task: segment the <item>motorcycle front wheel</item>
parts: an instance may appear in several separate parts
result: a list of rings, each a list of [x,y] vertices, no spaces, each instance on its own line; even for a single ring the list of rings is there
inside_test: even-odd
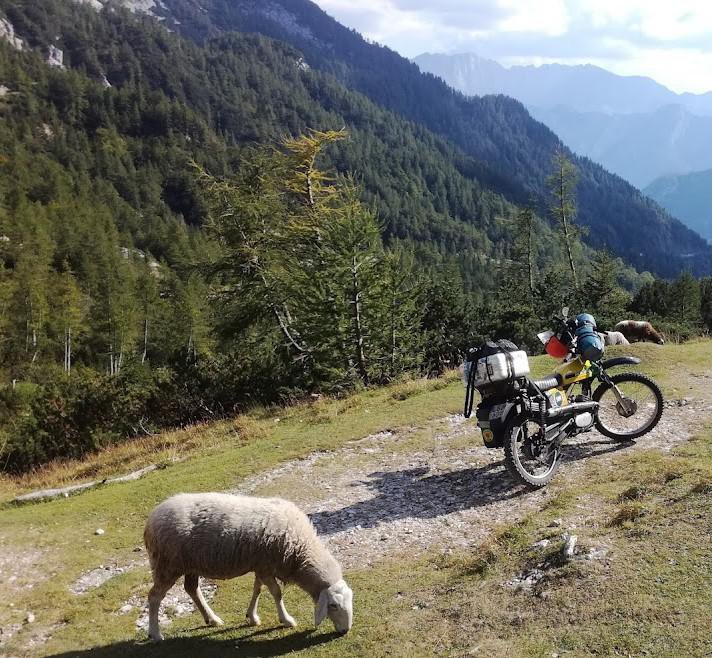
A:
[[[601,434],[618,441],[627,441],[635,439],[652,430],[660,420],[663,410],[663,396],[657,384],[651,378],[639,373],[621,373],[611,377],[612,383],[617,387],[621,397],[617,395],[613,387],[603,382],[595,391],[592,397],[599,405],[595,419],[595,427]]]
[[[506,427],[504,447],[506,468],[515,480],[532,488],[540,488],[546,485],[553,477],[558,469],[560,448],[550,450],[539,440],[542,430],[541,426],[535,422],[521,417],[512,419]]]

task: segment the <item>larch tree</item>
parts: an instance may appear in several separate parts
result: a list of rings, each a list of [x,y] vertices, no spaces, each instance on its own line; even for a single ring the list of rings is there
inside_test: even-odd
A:
[[[557,147],[552,159],[552,172],[546,181],[553,199],[550,205],[550,211],[559,226],[568,260],[568,265],[572,275],[574,286],[578,290],[578,279],[574,256],[574,247],[578,240],[578,232],[574,222],[577,209],[575,192],[578,179],[578,172],[576,168],[566,155],[561,147]]]
[[[58,337],[62,344],[64,372],[69,375],[72,369],[73,360],[78,340],[86,328],[84,321],[87,314],[87,300],[74,276],[66,263],[64,271],[57,275],[54,285],[54,293],[52,301],[52,315],[56,324]]]
[[[151,260],[147,253],[143,264],[137,277],[135,286],[141,320],[141,363],[145,363],[147,359],[151,334],[153,330],[152,324],[155,320],[157,308],[160,302],[157,270],[158,264]]]
[[[367,385],[371,382],[373,345],[371,341],[374,315],[377,302],[376,293],[378,267],[382,254],[382,247],[380,229],[375,214],[360,203],[357,190],[351,181],[344,181],[339,192],[338,209],[326,217],[320,242],[320,265],[333,284],[334,294],[340,296],[344,303],[348,319],[348,328],[346,350],[358,378]]]

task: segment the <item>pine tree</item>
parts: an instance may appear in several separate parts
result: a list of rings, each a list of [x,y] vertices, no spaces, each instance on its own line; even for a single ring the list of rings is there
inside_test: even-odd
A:
[[[380,263],[376,299],[378,303],[378,314],[374,329],[379,346],[380,356],[380,378],[382,382],[392,380],[404,372],[421,368],[423,343],[420,331],[420,324],[423,312],[422,305],[422,293],[425,283],[418,273],[412,252],[399,248],[386,252]]]
[[[619,278],[622,267],[620,261],[604,250],[595,253],[592,263],[592,269],[586,283],[586,294],[585,303],[596,316],[599,326],[613,326],[625,316],[625,311],[630,302],[630,298],[619,284]]]
[[[699,325],[701,318],[700,308],[701,304],[700,285],[689,272],[685,272],[672,282],[671,289],[671,306],[672,314],[676,321],[685,324],[695,326]]]

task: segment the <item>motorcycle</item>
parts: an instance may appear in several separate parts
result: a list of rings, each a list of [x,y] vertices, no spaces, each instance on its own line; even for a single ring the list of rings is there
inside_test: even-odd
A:
[[[552,375],[538,380],[531,379],[527,354],[508,341],[489,342],[470,351],[463,369],[466,388],[464,416],[470,418],[473,409],[475,390],[483,396],[475,412],[485,447],[504,449],[506,467],[515,480],[531,488],[540,488],[548,484],[558,470],[562,448],[567,439],[594,429],[615,441],[631,441],[651,431],[660,420],[663,409],[663,397],[659,387],[650,377],[637,372],[608,373],[613,368],[641,363],[640,358],[625,356],[603,359],[604,345],[593,316],[583,313],[569,320],[567,307],[555,319],[556,329],[541,332],[538,336],[549,355],[562,360]]]

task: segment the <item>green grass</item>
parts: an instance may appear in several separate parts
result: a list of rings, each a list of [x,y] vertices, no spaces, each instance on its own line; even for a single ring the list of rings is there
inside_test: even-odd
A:
[[[0,607],[0,628],[22,622],[28,610],[37,618],[0,650],[0,655],[143,656],[273,656],[291,652],[309,656],[549,656],[553,653],[570,656],[700,656],[712,650],[704,621],[712,604],[711,524],[712,478],[712,432],[708,432],[665,455],[655,451],[620,452],[609,465],[591,460],[576,481],[555,480],[545,509],[516,525],[503,527],[477,551],[471,553],[408,555],[347,573],[356,594],[356,624],[345,638],[335,638],[326,625],[311,634],[312,604],[298,588],[287,588],[287,607],[300,623],[298,631],[277,629],[274,608],[266,596],[262,604],[263,629],[242,626],[250,582],[246,578],[221,584],[213,606],[228,626],[207,630],[195,614],[175,620],[165,631],[169,639],[159,648],[142,642],[134,627],[135,614],[114,614],[132,595],[145,596],[150,580],[147,569],[136,568],[77,598],[67,588],[80,574],[101,564],[125,564],[137,558],[145,515],[156,502],[177,491],[217,490],[236,486],[243,478],[318,450],[336,449],[350,440],[386,429],[415,428],[398,449],[413,449],[442,427],[439,417],[460,411],[464,388],[451,380],[412,381],[334,401],[326,400],[285,410],[256,410],[247,416],[157,438],[162,448],[152,450],[147,442],[108,451],[83,463],[49,469],[33,478],[4,482],[0,490],[6,498],[35,485],[99,476],[178,454],[184,459],[139,481],[97,489],[75,497],[42,504],[0,509],[0,556],[7,561],[33,551],[47,577],[26,590],[0,579],[0,597],[13,605]],[[645,371],[658,378],[668,397],[696,396],[708,385],[712,341],[670,346],[638,345],[617,351],[642,355]],[[558,517],[575,526],[582,547],[607,547],[606,558],[562,563],[557,558],[562,529],[549,527],[550,520]],[[512,591],[501,584],[542,563],[547,576],[531,594]],[[52,638],[41,648],[23,649],[30,637],[51,630]],[[552,360],[544,357],[533,360],[538,375],[551,370]],[[544,537],[552,542],[543,553],[530,547]],[[102,536],[93,535],[99,526],[107,532]],[[35,580],[29,569],[23,577]]]

